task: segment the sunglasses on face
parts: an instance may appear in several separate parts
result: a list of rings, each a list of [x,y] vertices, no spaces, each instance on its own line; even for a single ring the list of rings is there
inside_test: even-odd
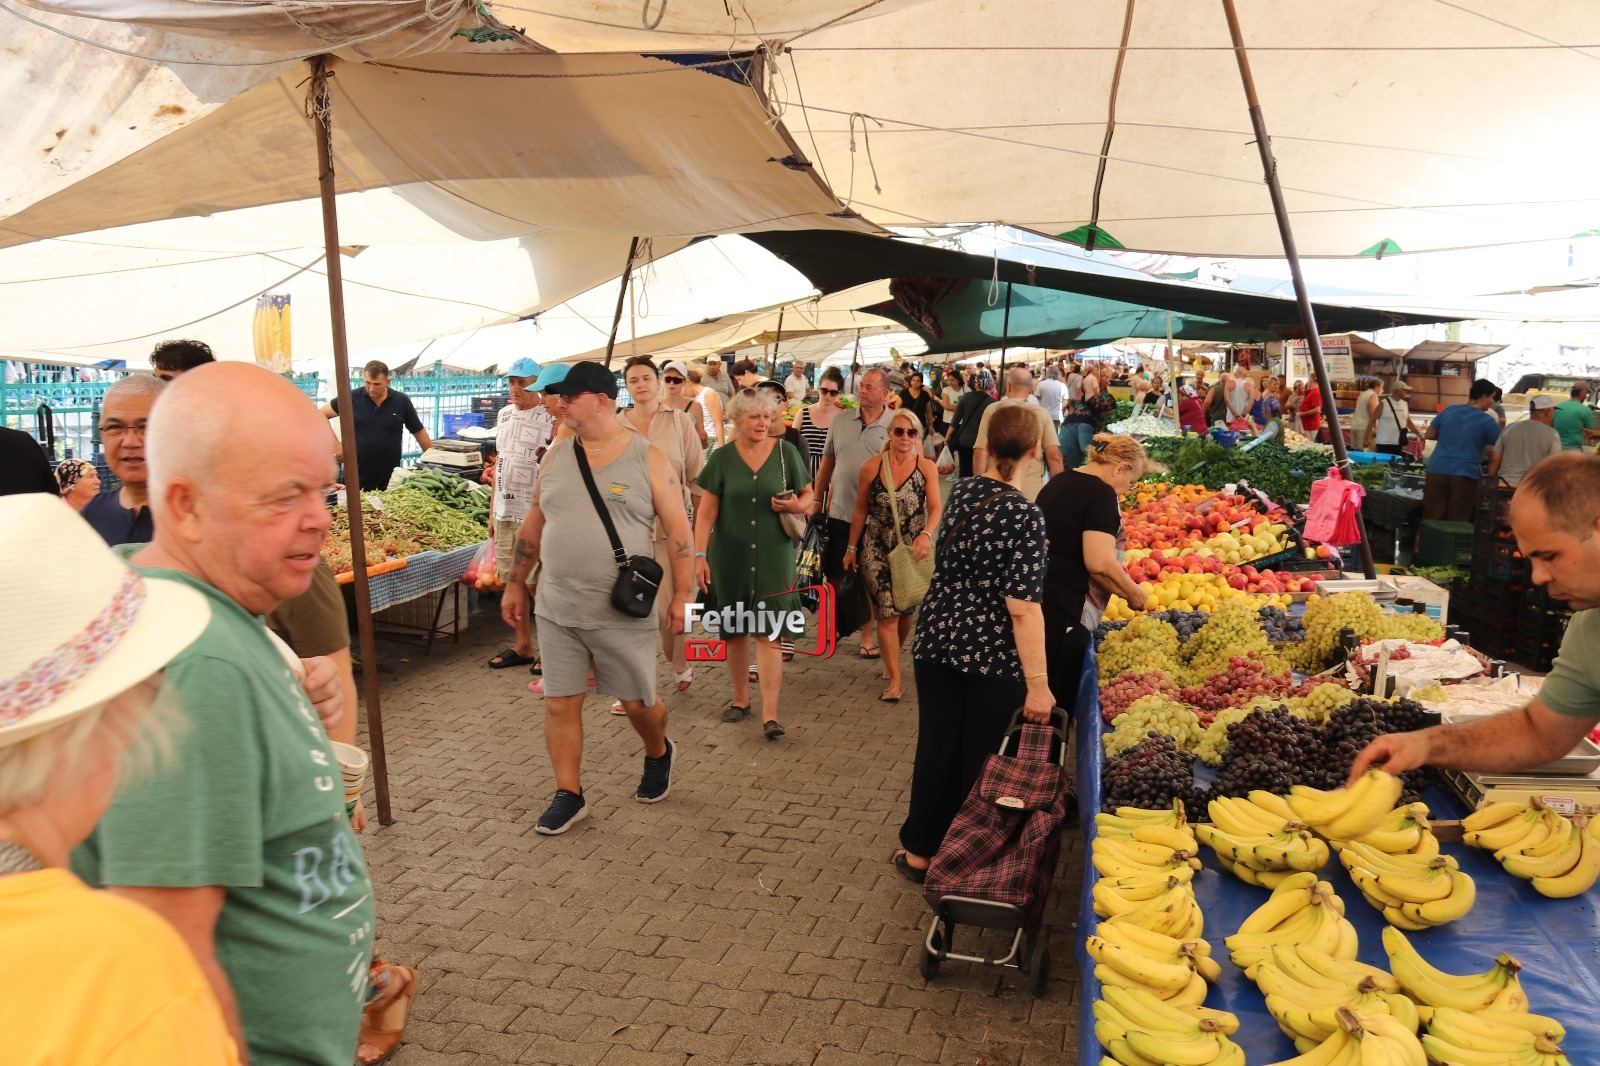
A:
[[[913,428],[904,426],[896,426],[891,429],[892,435],[896,437],[906,437],[915,438],[920,436],[919,431]]]
[[[827,396],[834,396],[839,395],[840,391],[839,389],[819,389],[818,391],[820,395]]]
[[[681,384],[685,382],[686,378],[675,376],[664,376],[663,381],[668,384]]]

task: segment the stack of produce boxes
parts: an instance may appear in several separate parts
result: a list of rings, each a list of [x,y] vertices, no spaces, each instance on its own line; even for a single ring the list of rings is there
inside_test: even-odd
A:
[[[1470,576],[1460,583],[1451,597],[1452,622],[1469,633],[1474,646],[1490,656],[1512,660],[1530,669],[1549,670],[1571,613],[1562,602],[1551,599],[1541,587],[1532,584],[1530,563],[1520,552],[1508,518],[1514,487],[1498,480],[1485,480],[1478,502]]]

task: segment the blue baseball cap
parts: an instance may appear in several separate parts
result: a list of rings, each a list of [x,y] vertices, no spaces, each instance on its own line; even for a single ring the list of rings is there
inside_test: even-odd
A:
[[[556,363],[545,366],[539,373],[538,378],[532,387],[533,391],[543,392],[550,386],[563,382],[570,370],[569,364]]]
[[[508,378],[513,377],[533,379],[538,377],[542,371],[540,365],[532,359],[527,357],[523,357],[518,359],[509,366],[503,375]]]

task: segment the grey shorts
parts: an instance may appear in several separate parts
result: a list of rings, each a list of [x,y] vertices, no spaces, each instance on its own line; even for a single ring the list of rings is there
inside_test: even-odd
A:
[[[593,659],[597,691],[624,701],[638,700],[652,706],[656,699],[657,670],[655,629],[578,629],[565,627],[542,616],[535,616],[546,697],[561,697],[587,694],[588,663]]]

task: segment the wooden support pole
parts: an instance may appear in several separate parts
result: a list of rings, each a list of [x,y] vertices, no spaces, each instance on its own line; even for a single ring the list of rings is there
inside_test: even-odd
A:
[[[352,400],[336,204],[336,185],[331,150],[331,101],[328,86],[328,56],[312,58],[311,116],[316,135],[322,219],[341,442],[343,450],[359,649],[378,819],[381,825],[393,824],[389,789],[369,583],[365,564],[366,556]],[[348,708],[346,713],[357,714],[357,708]]]
[[[1344,475],[1349,476],[1350,462],[1339,423],[1335,399],[1326,368],[1314,311],[1310,301],[1280,183],[1275,159],[1253,79],[1234,0],[1221,0],[1228,26],[1271,201],[1293,286],[1333,448],[1335,464]],[[1375,578],[1375,569],[1363,522],[1357,522],[1361,536],[1358,545],[1363,572],[1367,578]]]

